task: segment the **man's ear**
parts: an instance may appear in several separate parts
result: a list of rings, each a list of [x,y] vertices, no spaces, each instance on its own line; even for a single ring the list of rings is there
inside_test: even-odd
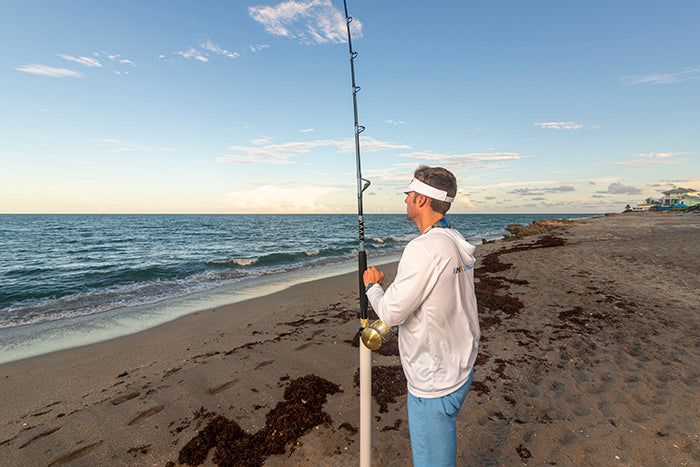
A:
[[[417,195],[415,201],[419,207],[423,207],[428,201],[428,197],[426,195],[418,194]]]

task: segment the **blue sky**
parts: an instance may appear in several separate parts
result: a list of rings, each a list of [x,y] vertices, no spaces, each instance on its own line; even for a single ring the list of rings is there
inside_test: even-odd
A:
[[[10,1],[3,2],[0,35],[4,47],[0,72],[0,213],[139,213],[356,212],[356,190],[351,87],[342,0],[190,2]],[[469,1],[349,0],[353,21],[360,122],[367,130],[361,135],[363,175],[373,183],[365,195],[365,212],[403,212],[403,198],[391,188],[407,184],[417,164],[442,165],[456,173],[460,188],[453,212],[609,212],[654,196],[674,185],[700,190],[700,3],[696,1],[519,1],[477,2]]]

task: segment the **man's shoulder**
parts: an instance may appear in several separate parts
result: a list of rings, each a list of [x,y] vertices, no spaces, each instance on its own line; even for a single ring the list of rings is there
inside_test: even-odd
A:
[[[426,234],[420,235],[409,242],[404,249],[403,257],[410,256],[414,257],[417,255],[430,257],[430,242],[426,242]]]
[[[414,239],[417,247],[424,249],[432,255],[440,255],[439,251],[448,254],[453,254],[455,249],[462,250],[470,250],[474,248],[467,241],[458,230],[451,229],[433,229],[418,238]]]
[[[435,244],[450,243],[457,239],[464,240],[464,238],[458,230],[451,228],[446,229],[438,228],[434,228],[422,235],[421,235],[413,240],[418,242],[423,245],[430,245]]]
[[[448,236],[438,233],[437,229],[434,229],[413,239],[407,244],[405,251],[418,251],[422,252],[428,256],[433,256],[432,252],[441,247],[439,246],[453,242]]]

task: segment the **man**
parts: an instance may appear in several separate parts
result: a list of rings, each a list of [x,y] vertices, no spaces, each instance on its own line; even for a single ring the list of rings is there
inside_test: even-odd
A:
[[[456,462],[456,419],[471,383],[480,334],[474,290],[473,273],[475,247],[468,243],[458,231],[452,228],[444,217],[456,195],[457,187],[455,176],[445,168],[420,166],[414,173],[414,178],[408,186],[397,190],[406,194],[407,219],[416,224],[421,234],[407,245],[400,260],[395,281],[384,291],[381,285],[385,275],[374,267],[367,269],[363,277],[370,303],[382,322],[388,326],[400,325],[399,346],[401,362],[408,384],[408,407],[409,427],[414,466],[454,466]]]

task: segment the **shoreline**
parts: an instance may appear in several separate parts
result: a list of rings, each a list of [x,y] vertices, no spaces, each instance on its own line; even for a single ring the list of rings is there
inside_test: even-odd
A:
[[[303,283],[345,274],[357,267],[355,261],[344,261],[313,268],[304,268],[251,278],[247,281],[218,287],[205,291],[163,300],[155,303],[111,309],[106,311],[79,316],[45,321],[0,329],[0,365],[11,362],[77,347],[94,344],[145,331],[191,314],[244,301],[269,295]],[[398,254],[388,254],[370,258],[382,262],[398,262]]]
[[[121,216],[108,222],[82,219],[58,222],[50,216],[23,216],[37,219],[8,222],[7,253],[0,260],[10,261],[4,271],[10,281],[0,301],[0,329],[89,315],[171,301],[220,289],[244,287],[262,276],[277,276],[355,261],[357,242],[345,237],[353,232],[351,215],[339,215],[338,222],[315,219],[309,232],[299,241],[290,239],[270,249],[267,238],[275,236],[275,229],[267,224],[278,222],[282,232],[306,217],[295,215],[287,219],[264,215],[265,222],[251,222],[249,216],[232,216],[216,217],[184,216],[182,233],[169,235],[174,230],[172,216],[148,216],[136,223],[131,216]],[[415,227],[405,220],[405,215],[378,215],[373,221],[374,227],[367,232],[367,252],[369,256],[401,253],[403,244],[415,236]],[[464,232],[478,243],[484,235],[490,239],[499,237],[507,222],[528,222],[533,219],[514,220],[497,216],[474,216],[472,224],[469,216],[456,216],[463,225],[475,226]],[[105,234],[96,238],[88,237],[85,241],[72,239],[80,229],[92,226]],[[22,250],[24,242],[37,243],[36,252],[14,258],[10,253],[16,249]],[[174,247],[179,234],[188,239],[183,249]],[[147,237],[154,228],[158,233],[152,238]],[[59,230],[62,234],[52,236],[51,229]],[[56,256],[51,249],[66,250]],[[232,231],[241,228],[240,236]],[[25,239],[20,233],[28,229]],[[256,238],[246,240],[246,234]],[[187,253],[200,250],[206,253]],[[39,263],[43,267],[31,269]],[[95,262],[103,256],[105,261]]]
[[[309,266],[277,273],[248,278],[236,283],[215,287],[208,290],[168,298],[151,303],[114,308],[103,311],[12,326],[0,329],[0,364],[100,342],[144,331],[189,314],[266,295],[300,283],[345,273],[356,269],[356,259],[352,259],[319,266]],[[507,230],[476,235],[466,239],[478,247],[484,239],[490,242],[500,242]],[[394,252],[368,257],[379,264],[399,261],[401,252]],[[572,214],[563,214],[558,219],[571,219]],[[579,213],[577,220],[597,217],[584,217]]]
[[[700,218],[685,216],[671,219],[641,214],[583,219],[540,236],[477,246],[478,283],[483,337],[472,389],[458,418],[458,465],[490,465],[556,462],[560,464],[667,462],[700,462],[696,392],[700,389],[700,365],[696,359],[700,331],[696,294],[700,264],[696,251]],[[13,466],[74,460],[76,465],[165,465],[178,460],[178,452],[213,418],[197,411],[223,415],[251,434],[265,427],[265,415],[278,403],[289,380],[312,374],[338,385],[342,392],[329,396],[323,407],[333,422],[316,426],[280,455],[269,457],[264,465],[306,464],[343,465],[357,463],[359,446],[359,403],[353,379],[357,364],[357,349],[350,342],[358,327],[356,271],[301,284],[264,296],[191,314],[135,334],[0,365],[0,392],[5,410],[0,420],[0,464]],[[404,395],[398,394],[384,412],[373,403],[373,455],[378,464],[411,465]],[[374,367],[396,368],[398,356],[373,353]],[[561,245],[533,247],[547,236],[565,239]],[[394,278],[396,262],[387,267],[387,284]],[[663,243],[672,234],[680,245]],[[696,272],[677,279],[677,271]],[[516,311],[506,304],[520,302]],[[204,465],[211,465],[213,449]],[[496,271],[498,262],[509,267]]]

